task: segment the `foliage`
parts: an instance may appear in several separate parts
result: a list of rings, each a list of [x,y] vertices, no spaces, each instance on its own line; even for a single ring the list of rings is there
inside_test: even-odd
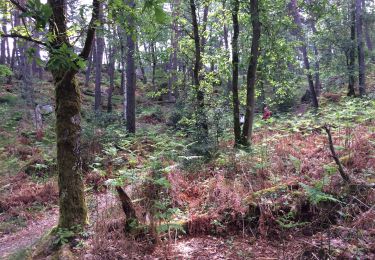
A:
[[[5,78],[13,75],[13,73],[8,66],[1,64],[0,65],[0,80],[6,79]]]
[[[55,245],[63,245],[68,243],[70,239],[74,237],[76,233],[71,230],[64,228],[58,228],[56,231],[56,240],[54,242]]]
[[[50,18],[52,15],[52,9],[50,5],[42,3],[40,0],[28,0],[26,3],[27,12],[23,12],[20,17],[28,17],[33,18],[37,21],[36,22],[35,26],[37,30],[43,31],[48,23]]]
[[[47,64],[48,69],[52,71],[59,71],[62,69],[65,71],[71,69],[78,70],[85,67],[85,61],[76,54],[73,49],[66,44],[64,43],[59,48],[55,48],[51,50],[50,58]]]
[[[316,185],[313,187],[309,186],[303,183],[300,183],[301,187],[304,189],[308,196],[310,201],[315,205],[319,204],[321,202],[328,201],[335,202],[339,202],[341,201],[337,199],[333,196],[329,194],[323,192],[319,186],[320,185]]]

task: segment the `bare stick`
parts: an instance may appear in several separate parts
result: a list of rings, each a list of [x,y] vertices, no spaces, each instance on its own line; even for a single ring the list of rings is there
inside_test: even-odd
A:
[[[345,172],[341,163],[335,151],[335,149],[333,143],[331,131],[331,126],[327,125],[324,125],[323,127],[328,135],[329,147],[333,158],[338,167],[339,172],[341,176],[346,183],[350,183],[351,182],[349,177],[347,173]]]

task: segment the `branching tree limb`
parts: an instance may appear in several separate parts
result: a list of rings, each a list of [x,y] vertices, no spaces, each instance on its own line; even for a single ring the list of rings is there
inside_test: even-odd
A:
[[[12,34],[0,34],[1,37],[7,37],[16,38],[20,38],[25,40],[28,41],[41,45],[48,47],[48,44],[37,39],[31,38],[33,37],[18,34],[14,33],[10,33]]]
[[[14,0],[10,0],[11,3],[21,11],[25,13],[26,12],[28,11],[27,8],[26,8],[19,3],[18,1]]]
[[[89,56],[91,49],[92,44],[94,40],[96,28],[97,26],[97,22],[99,19],[99,15],[100,9],[99,11],[100,1],[98,0],[93,0],[92,18],[91,19],[87,32],[87,34],[84,46],[79,56],[84,59],[85,59],[86,61]]]

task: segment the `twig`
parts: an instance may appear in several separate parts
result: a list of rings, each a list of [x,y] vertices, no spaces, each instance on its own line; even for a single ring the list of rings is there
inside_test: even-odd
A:
[[[1,37],[7,37],[16,38],[20,38],[34,43],[42,45],[46,47],[48,47],[47,43],[41,41],[28,36],[26,36],[14,33],[10,33],[12,34],[0,34]]]
[[[14,0],[10,0],[11,3],[17,7],[17,9],[18,9],[23,12],[24,12],[24,13],[28,11],[25,7],[22,6],[19,2]]]
[[[341,176],[346,183],[350,183],[351,182],[349,177],[347,173],[346,174],[341,163],[335,151],[335,149],[333,143],[331,131],[331,126],[326,124],[326,125],[323,126],[323,130],[324,128],[328,136],[329,146],[332,156],[334,160],[338,167],[339,172]]]

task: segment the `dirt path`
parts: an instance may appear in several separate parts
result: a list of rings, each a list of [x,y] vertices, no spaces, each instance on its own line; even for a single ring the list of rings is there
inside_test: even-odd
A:
[[[53,227],[57,223],[58,215],[58,209],[54,209],[47,212],[39,218],[29,222],[28,226],[15,233],[4,236],[0,238],[0,259],[5,259],[18,251],[26,248],[30,246],[38,240],[42,235]]]
[[[55,208],[46,212],[41,216],[28,222],[27,227],[23,228],[17,232],[0,237],[0,259],[7,259],[11,255],[34,244],[39,239],[49,230],[53,228],[57,224],[58,218],[58,208]],[[113,195],[110,192],[88,197],[88,199],[95,200],[96,208],[89,211],[90,216],[90,220],[93,221],[96,219],[98,213],[103,211],[107,204],[111,204],[115,199]]]

